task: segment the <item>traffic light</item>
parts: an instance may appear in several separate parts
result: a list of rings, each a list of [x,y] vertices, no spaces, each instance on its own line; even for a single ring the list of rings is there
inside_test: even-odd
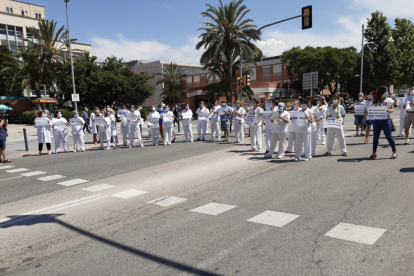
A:
[[[237,93],[240,93],[242,90],[242,79],[239,77],[237,77]]]
[[[250,86],[250,75],[246,74],[244,74],[243,77],[243,86],[246,87]]]
[[[308,29],[312,28],[312,7],[311,5],[302,8],[302,15],[305,15],[303,16],[302,17],[302,30]]]

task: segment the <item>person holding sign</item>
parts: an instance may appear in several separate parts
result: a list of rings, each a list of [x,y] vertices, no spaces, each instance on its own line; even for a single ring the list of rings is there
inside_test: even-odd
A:
[[[186,104],[184,110],[182,110],[182,121],[184,132],[184,134],[186,142],[193,142],[193,138],[192,125],[193,114],[189,106],[189,104]]]
[[[52,119],[53,130],[53,134],[55,143],[55,154],[59,154],[61,144],[66,152],[68,153],[69,151],[67,137],[68,137],[67,126],[69,125],[66,119],[64,118],[63,117],[61,112],[57,110],[56,114],[56,118]]]
[[[297,126],[296,122],[293,121],[297,119],[297,117],[293,118],[293,117],[290,113],[290,117],[291,123],[288,128],[288,146],[285,152],[285,154],[292,153],[292,151],[295,144],[295,151],[297,151],[296,148],[297,144],[296,139],[296,126]],[[290,110],[291,113],[295,112],[294,114],[299,111],[300,104],[299,101],[294,101],[293,104],[291,112]]]
[[[43,110],[39,110],[36,114],[36,118],[34,122],[34,127],[37,128],[37,132],[39,147],[38,145],[39,153],[39,157],[42,153],[43,145],[45,142],[46,144],[49,156],[51,153],[51,140],[50,127],[52,127],[52,123]]]
[[[314,117],[312,111],[308,107],[308,99],[304,98],[300,99],[301,108],[300,112],[297,112],[298,116],[296,130],[296,152],[295,161],[301,161],[302,149],[303,149],[305,156],[305,161],[310,161],[311,155],[311,140],[310,142],[311,136],[311,125],[313,122]]]
[[[131,109],[130,107],[131,112],[126,114],[128,115],[127,120],[130,126],[129,130],[130,148],[131,148],[135,147],[135,143],[134,138],[136,132],[141,147],[144,147],[140,129],[139,127],[141,118],[141,115],[139,111],[135,110],[135,106],[131,104]]]
[[[403,108],[407,111],[406,112],[404,120],[404,124],[405,134],[406,139],[405,144],[409,144],[409,135],[411,130],[410,128],[411,124],[414,128],[414,90],[410,91],[412,92],[407,93],[407,96],[404,102]]]
[[[226,101],[222,101],[222,107],[220,110],[225,114],[220,116],[221,127],[221,131],[223,131],[225,136],[225,141],[228,142],[229,142],[230,136],[230,132],[231,124],[230,126],[231,120],[233,115],[231,107],[228,106]]]
[[[244,108],[244,107],[241,106],[241,102],[240,101],[236,101],[234,112],[234,123],[235,139],[235,143],[244,143],[244,135],[245,137],[244,130],[244,118],[243,118],[246,112]]]
[[[159,121],[161,117],[160,115],[156,110],[156,106],[154,105],[152,105],[152,110],[148,115],[148,125],[150,129],[152,140],[153,146],[158,146],[160,138],[160,132]]]
[[[354,124],[356,127],[356,132],[355,136],[364,136],[364,132],[363,134],[365,122],[364,120],[365,106],[366,103],[364,99],[364,95],[361,91],[358,96],[359,96],[358,101],[357,100],[354,104]],[[361,134],[359,134],[359,127],[361,130]]]
[[[272,136],[269,151],[265,158],[273,158],[273,154],[276,148],[277,143],[279,143],[278,153],[277,158],[279,159],[283,158],[285,153],[285,149],[286,137],[288,128],[288,124],[290,121],[290,117],[289,113],[285,111],[285,103],[279,103],[277,111],[271,108],[273,112],[270,117],[270,123],[269,125],[272,131]]]
[[[404,97],[398,97],[397,100],[397,106],[400,107],[400,125],[400,129],[398,137],[400,137],[404,136],[404,122],[406,114],[406,109],[402,108],[404,107],[404,102],[405,100],[410,94],[411,93],[409,89],[407,89],[404,94]]]
[[[211,104],[210,107],[210,116],[209,116],[211,119],[211,140],[214,141],[216,136],[217,136],[217,140],[220,141],[221,139],[220,117],[218,114],[218,110],[221,108],[218,106],[217,105],[217,101],[215,101],[215,104]]]
[[[333,105],[330,106],[327,111],[327,152],[323,155],[327,156],[331,156],[334,144],[335,135],[336,136],[343,156],[347,156],[347,153],[343,128],[343,119],[346,114],[346,112],[342,105],[339,104],[339,100],[337,95],[332,96],[332,101]]]
[[[95,123],[95,118],[97,117],[101,117],[99,108],[97,107],[95,107],[95,112],[90,115],[89,124],[89,128],[91,128],[93,133],[93,141],[95,145],[100,141],[97,141],[98,128]]]
[[[262,151],[262,127],[261,129],[262,123],[262,110],[260,106],[261,102],[257,98],[253,98],[251,105],[251,107],[249,108],[247,117],[250,128],[251,149],[250,150],[251,152],[255,151],[260,152]]]
[[[121,126],[121,131],[123,139],[123,146],[127,146],[127,138],[129,131],[129,124],[127,119],[126,118],[126,114],[129,113],[129,112],[126,107],[124,105],[122,110],[124,115],[118,115],[119,118],[120,116]]]
[[[380,136],[381,130],[383,131],[392,149],[393,155],[392,153],[391,159],[396,159],[398,155],[397,152],[395,142],[393,138],[391,133],[392,127],[389,115],[394,111],[394,101],[388,97],[388,87],[381,86],[376,94],[371,107],[383,107],[387,108],[386,112],[387,112],[387,119],[375,119],[375,117],[373,121],[374,133],[373,148],[373,152],[370,158],[373,159],[377,158],[377,154],[378,140]],[[368,116],[370,115],[368,112]]]
[[[113,143],[115,148],[117,145],[117,140],[118,142],[117,135],[116,119],[114,110],[110,109],[107,109],[108,114],[111,122],[111,140]]]
[[[72,129],[71,132],[72,132],[73,142],[73,148],[74,146],[73,152],[76,152],[78,149],[78,143],[80,147],[80,149],[84,152],[85,152],[84,139],[83,124],[84,126],[85,122],[83,118],[79,117],[78,111],[75,110],[73,113],[74,114],[73,118],[71,118],[69,122]]]
[[[310,109],[314,118],[312,123],[311,125],[310,144],[311,148],[311,152],[310,156],[312,157],[314,156],[316,152],[317,134],[317,130],[316,119],[318,119],[317,115],[318,111],[317,103],[316,98],[310,96],[306,97],[306,98],[308,102],[308,109]]]
[[[201,141],[199,140],[205,141],[205,137],[208,125],[208,121],[209,111],[205,106],[204,108],[204,102],[200,102],[199,107],[196,112],[197,116],[198,114],[197,123],[198,139],[195,141]]]
[[[163,124],[162,122],[163,127],[164,137],[164,145],[171,145],[172,138],[173,124],[175,117],[173,113],[174,112],[169,111],[169,105],[165,105],[165,113],[162,114],[162,118]]]
[[[99,149],[103,150],[104,149],[103,144],[106,139],[107,145],[106,150],[108,150],[110,149],[111,129],[111,120],[109,114],[107,110],[103,110],[103,116],[102,120],[96,121],[97,125],[99,124],[99,135],[100,145]]]
[[[325,132],[326,124],[327,108],[327,104],[326,102],[322,97],[318,98],[316,103],[317,105],[317,118],[315,119],[317,132],[320,136],[321,141],[322,145],[325,145],[326,141]]]
[[[372,104],[373,96],[375,92],[372,92],[372,91],[366,96],[368,97],[365,104],[364,116],[364,120],[366,127],[366,134],[365,132],[366,138],[363,144],[367,144],[369,141],[370,130],[372,125],[373,125],[373,121],[372,120],[368,120],[367,121],[366,116],[368,113],[368,109]]]
[[[271,98],[268,102],[270,101],[271,105],[272,106],[267,106],[266,104],[266,111],[263,112],[262,117],[262,122],[265,122],[265,136],[266,150],[264,154],[265,155],[266,155],[270,152],[269,151],[271,145],[272,135],[272,131],[270,121],[270,116],[274,111],[275,113],[278,111],[277,107],[278,103],[277,99],[275,99]],[[265,119],[264,116],[265,118],[266,112],[269,117]],[[273,153],[274,152],[270,153],[273,154]]]

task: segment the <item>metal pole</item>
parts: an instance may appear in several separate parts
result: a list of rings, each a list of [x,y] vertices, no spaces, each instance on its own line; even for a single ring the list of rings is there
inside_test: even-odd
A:
[[[26,151],[29,151],[27,137],[26,129],[24,127],[23,132],[24,136],[25,146]]]
[[[362,40],[361,57],[361,65],[360,82],[360,92],[362,92],[363,78],[363,63],[364,47],[364,25],[362,25]]]
[[[69,47],[70,55],[71,71],[72,75],[73,89],[73,94],[76,94],[75,82],[74,73],[73,63],[72,56],[71,46],[70,33],[69,23],[68,10],[68,5],[66,1],[66,6],[67,24],[68,33]],[[75,110],[77,110],[77,103],[76,101],[74,102],[75,106]]]

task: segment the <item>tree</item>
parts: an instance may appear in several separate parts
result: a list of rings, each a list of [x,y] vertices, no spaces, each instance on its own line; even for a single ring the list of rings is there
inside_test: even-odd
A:
[[[161,69],[161,72],[156,74],[158,76],[156,80],[156,85],[164,84],[163,92],[161,94],[166,103],[175,104],[175,98],[185,94],[180,84],[180,80],[185,77],[184,71],[176,64],[171,63],[167,64],[165,68]]]
[[[410,20],[397,18],[395,21],[395,27],[392,31],[392,39],[394,44],[396,48],[396,56],[398,60],[399,64],[399,68],[397,78],[395,83],[395,87],[408,86],[413,83],[414,79],[414,25]]]
[[[222,0],[219,0],[219,4],[218,8],[206,3],[207,11],[200,13],[204,17],[209,18],[212,22],[202,22],[206,27],[198,29],[204,31],[199,37],[201,40],[196,46],[197,51],[204,46],[205,51],[200,58],[200,63],[204,66],[223,56],[226,63],[226,70],[225,75],[229,76],[226,80],[227,101],[231,99],[232,86],[234,82],[233,65],[237,60],[241,53],[243,46],[247,43],[245,52],[245,56],[252,60],[256,57],[261,57],[263,52],[252,42],[246,42],[251,36],[253,41],[260,41],[261,32],[256,32],[256,25],[252,24],[253,20],[244,18],[249,11],[245,5],[242,5],[243,0],[234,0],[227,5],[223,5]]]
[[[7,85],[7,80],[12,77],[12,71],[18,69],[19,64],[18,62],[12,54],[12,53],[8,48],[7,46],[1,44],[0,49],[0,95],[15,95],[17,91],[13,91],[9,89],[11,88]],[[2,71],[6,68],[10,68],[13,69],[8,72],[4,72]],[[20,95],[22,94],[17,94]]]

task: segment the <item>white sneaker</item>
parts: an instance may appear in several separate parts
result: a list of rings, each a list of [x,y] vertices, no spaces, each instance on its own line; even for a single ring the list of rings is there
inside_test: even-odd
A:
[[[164,144],[166,147],[168,143],[164,143]]]
[[[361,132],[360,136],[365,136],[365,133],[363,132]]]
[[[409,144],[409,139],[406,139],[404,143],[405,144]]]
[[[73,152],[76,152],[76,150],[73,150]]]
[[[309,158],[305,158],[304,161],[310,161],[310,159]]]
[[[299,157],[295,157],[295,161],[300,161],[302,159]]]
[[[322,145],[325,145],[325,142],[323,142]]]
[[[278,155],[277,158],[278,159],[282,159],[284,157],[282,155]]]
[[[171,145],[171,142],[168,142],[168,145]]]
[[[132,146],[129,146],[129,148],[132,148]]]

